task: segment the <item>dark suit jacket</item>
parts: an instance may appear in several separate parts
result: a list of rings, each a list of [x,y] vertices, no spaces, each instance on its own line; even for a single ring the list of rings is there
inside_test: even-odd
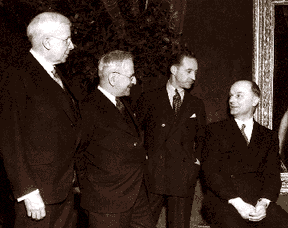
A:
[[[203,163],[203,169],[205,178],[204,182],[208,189],[205,202],[209,202],[209,207],[223,203],[228,204],[228,200],[233,198],[240,197],[246,202],[255,205],[259,198],[266,198],[272,201],[276,201],[281,188],[280,173],[280,164],[278,148],[278,138],[276,133],[260,125],[254,120],[253,133],[248,147],[246,142],[239,129],[235,120],[232,118],[223,121],[211,124],[207,129],[205,152],[205,160]]]
[[[10,181],[12,185],[15,198],[18,198],[34,190],[39,189],[44,202],[49,204],[63,201],[66,197],[71,188],[72,184],[74,169],[74,156],[76,149],[76,143],[78,135],[77,125],[79,117],[77,109],[77,101],[73,104],[71,97],[73,97],[66,86],[67,93],[55,82],[33,56],[29,53],[26,59],[22,62],[21,66],[8,68],[2,82],[1,103],[1,127],[0,144],[6,170]],[[63,78],[64,85],[66,84]]]
[[[170,104],[168,95],[166,89],[166,85],[165,87],[142,94],[138,102],[137,115],[145,131],[145,146],[148,151],[148,173],[145,178],[149,191],[158,194],[164,194],[183,197],[194,195],[194,188],[198,175],[199,165],[194,164],[197,158],[201,161],[201,146],[204,135],[204,126],[206,121],[205,108],[202,101],[189,93],[185,91],[185,95],[177,119],[174,118],[174,112]]]
[[[85,209],[89,211],[101,213],[117,213],[126,211],[132,207],[136,200],[143,180],[143,163],[146,158],[146,152],[143,146],[143,136],[136,126],[137,124],[135,120],[128,124],[113,103],[100,91],[97,88],[80,103],[80,108],[83,121],[81,147],[79,151],[80,160],[79,158],[78,168],[80,175],[79,179],[82,197],[81,200],[81,206]],[[123,100],[132,118],[133,114],[129,108],[129,105]]]

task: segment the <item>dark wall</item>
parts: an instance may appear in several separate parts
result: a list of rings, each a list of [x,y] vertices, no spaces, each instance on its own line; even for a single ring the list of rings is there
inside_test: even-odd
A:
[[[253,1],[241,0],[188,0],[187,9],[184,25],[183,37],[195,51],[199,64],[198,84],[195,88],[193,92],[204,100],[207,112],[208,122],[214,122],[222,119],[227,116],[227,100],[230,87],[236,80],[245,79],[252,80],[253,28]]]
[[[242,79],[252,79],[252,61],[253,31],[252,27],[253,13],[253,1],[241,0],[187,0],[187,9],[184,23],[183,38],[196,53],[199,64],[199,69],[198,78],[195,89],[191,92],[204,99],[207,113],[208,122],[214,122],[225,118],[227,114],[227,99],[230,86],[237,80]],[[21,53],[25,53],[28,49],[29,45],[25,36],[25,28],[31,18],[37,11],[32,8],[27,8],[27,5],[12,4],[1,13],[0,36],[1,46],[0,55],[1,61],[0,70],[4,68],[7,64],[16,59]],[[11,12],[24,12],[21,14],[14,14]],[[12,7],[18,7],[24,10],[15,9]]]
[[[288,28],[287,24],[288,20],[288,16],[285,17],[283,10],[285,6],[288,13],[288,6],[279,5],[275,7],[275,21],[274,40],[275,44],[274,46],[275,50],[274,65],[274,85],[273,108],[273,129],[278,130],[280,123],[281,119],[288,108],[288,95],[287,91],[288,83],[288,59],[287,55],[288,51],[288,38],[287,34]]]

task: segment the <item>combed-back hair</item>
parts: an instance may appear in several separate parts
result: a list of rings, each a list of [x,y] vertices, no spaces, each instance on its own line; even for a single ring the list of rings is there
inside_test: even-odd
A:
[[[189,49],[185,47],[186,48],[180,48],[176,53],[172,55],[170,63],[170,67],[174,65],[180,65],[184,57],[195,58],[196,60],[196,57],[194,53]]]
[[[37,44],[37,41],[40,41],[40,38],[44,35],[53,35],[58,28],[57,27],[57,23],[58,25],[63,24],[67,24],[71,27],[71,23],[68,18],[61,14],[57,12],[43,12],[32,19],[27,28],[27,35],[29,39],[32,44]]]
[[[104,72],[108,69],[115,69],[118,67],[120,67],[124,60],[132,60],[133,62],[133,56],[131,52],[124,51],[120,50],[114,50],[103,55],[100,59],[98,63],[98,72],[100,77],[103,76]]]

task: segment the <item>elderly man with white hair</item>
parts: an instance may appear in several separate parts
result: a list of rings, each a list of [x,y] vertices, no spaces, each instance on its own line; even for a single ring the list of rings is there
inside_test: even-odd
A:
[[[77,102],[60,72],[55,66],[66,61],[69,53],[74,47],[71,38],[71,24],[68,18],[58,13],[52,12],[45,12],[36,16],[29,24],[27,30],[27,35],[32,45],[30,52],[17,66],[9,67],[6,72],[1,95],[2,106],[1,115],[1,124],[2,128],[0,145],[6,171],[12,186],[13,193],[16,200],[15,205],[16,218],[14,227],[39,227],[43,228],[54,227],[75,227],[77,214],[74,208],[73,183],[75,179],[74,158],[79,134],[78,125],[80,117]]]

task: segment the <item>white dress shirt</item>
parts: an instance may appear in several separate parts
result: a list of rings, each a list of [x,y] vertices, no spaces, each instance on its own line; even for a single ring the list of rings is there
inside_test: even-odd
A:
[[[235,118],[235,120],[240,130],[241,130],[243,124],[245,124],[246,127],[244,129],[245,135],[246,135],[249,142],[251,141],[252,134],[254,122],[253,119],[253,117],[245,121],[240,120]]]
[[[100,86],[98,85],[97,89],[101,91],[115,106],[116,108],[116,97],[104,89]]]

